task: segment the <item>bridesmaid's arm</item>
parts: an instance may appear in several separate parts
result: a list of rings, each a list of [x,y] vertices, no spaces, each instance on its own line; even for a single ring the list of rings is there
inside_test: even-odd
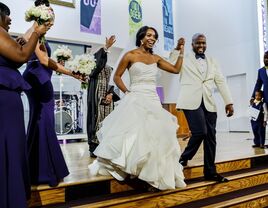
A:
[[[39,26],[39,27],[35,29],[35,30],[29,38],[29,40],[26,44],[22,46],[13,39],[4,29],[0,27],[0,43],[1,41],[0,48],[0,55],[1,55],[7,58],[12,61],[19,63],[23,63],[27,61],[30,57],[34,51],[36,45],[41,34],[43,34],[46,30],[45,26]]]
[[[37,57],[41,64],[53,70],[66,75],[73,76],[74,78],[74,76],[71,71],[67,69],[62,65],[56,62],[49,57],[47,51],[45,47],[46,46],[39,43],[37,43],[35,51]],[[76,76],[75,78],[77,78]]]

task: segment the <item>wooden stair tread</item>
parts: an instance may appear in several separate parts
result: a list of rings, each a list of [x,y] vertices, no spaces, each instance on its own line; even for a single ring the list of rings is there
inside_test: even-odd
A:
[[[233,207],[235,205],[240,204],[242,202],[252,201],[260,198],[268,196],[268,190],[264,190],[266,191],[256,192],[258,193],[249,194],[244,196],[238,197],[234,199],[226,200],[222,202],[217,203],[206,206],[202,206],[202,208],[216,208]]]
[[[243,187],[245,183],[247,187],[253,187],[256,182],[257,185],[265,183],[268,183],[262,175],[264,175],[268,178],[267,160],[268,155],[259,155],[250,159],[241,158],[227,161],[218,162],[216,165],[218,172],[225,175],[233,183],[226,186],[212,181],[202,181],[203,171],[203,166],[198,165],[186,167],[184,171],[186,179],[187,187],[183,189],[178,189],[153,193],[143,192],[139,189],[134,188],[125,183],[119,183],[117,180],[110,176],[101,176],[82,178],[79,180],[74,181],[72,177],[79,177],[80,172],[76,172],[58,185],[57,187],[50,187],[47,185],[32,186],[32,198],[29,206],[51,205],[55,203],[55,207],[61,203],[70,204],[74,203],[75,207],[83,208],[88,207],[101,207],[105,206],[112,207],[148,207],[152,207],[156,206],[163,207],[169,207],[161,203],[170,197],[169,206],[176,206],[198,200],[231,192],[233,190],[239,190],[239,184]],[[80,169],[82,175],[88,175],[87,168]],[[213,190],[213,194],[208,194],[206,190]],[[178,202],[177,198],[183,198]],[[129,190],[134,190],[130,193],[128,193]],[[120,194],[116,196],[115,192]],[[197,194],[198,198],[196,200],[195,198]],[[80,190],[84,190],[82,194]],[[81,198],[81,204],[79,201]],[[88,203],[88,205],[82,205]],[[140,206],[141,204],[145,206]]]
[[[48,185],[43,185],[33,186],[31,187],[31,191],[40,191],[52,189],[61,188],[72,186],[84,184],[99,182],[103,181],[116,180],[111,176],[95,176],[88,179],[81,180],[78,182],[62,182],[56,187],[51,187]]]
[[[57,187],[51,187],[48,185],[44,185],[32,186],[31,189],[33,191],[40,191],[58,188],[60,188],[78,185],[98,182],[105,181],[116,180],[111,176],[103,176],[99,175],[97,176],[93,176],[86,179],[82,179],[78,181],[73,181],[69,180],[61,182]],[[228,161],[220,162],[216,164],[219,173],[224,173],[224,172],[250,168],[250,162],[248,158],[243,158],[242,160],[241,158],[237,160],[232,160]],[[187,179],[197,178],[202,176],[203,169],[203,165],[195,165],[191,166],[184,167],[184,171],[185,177]],[[86,170],[82,170],[87,172],[87,168]]]
[[[89,208],[100,207],[110,207],[114,206],[119,207],[140,207],[144,206],[148,207],[155,207],[156,204],[161,204],[161,200],[166,196],[169,198],[176,197],[180,196],[181,199],[170,199],[172,205],[180,204],[189,202],[194,199],[196,200],[214,196],[230,192],[233,190],[239,190],[242,184],[246,188],[256,185],[268,183],[268,168],[262,170],[250,171],[248,173],[244,173],[231,176],[229,176],[230,182],[226,183],[219,183],[211,181],[203,181],[188,185],[186,188],[158,192],[156,193],[146,193],[114,199],[109,200],[80,206],[76,206],[76,208],[84,208],[91,207]],[[185,198],[185,200],[180,202],[177,200],[184,200],[181,198]],[[256,180],[256,184],[252,183],[252,181]],[[248,183],[245,181],[252,179]]]

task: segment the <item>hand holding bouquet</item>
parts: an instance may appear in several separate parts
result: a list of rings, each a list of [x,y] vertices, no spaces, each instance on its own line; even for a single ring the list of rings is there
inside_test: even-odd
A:
[[[76,76],[78,75],[79,76],[84,80],[89,76],[92,71],[96,66],[96,63],[95,58],[93,55],[89,54],[83,54],[81,55],[76,55],[74,59],[71,61],[66,62],[67,66],[71,69],[73,74]],[[83,82],[82,81],[81,87],[82,89],[86,89],[87,87],[87,83]]]
[[[63,46],[58,46],[58,48],[54,51],[53,56],[57,61],[59,63],[64,66],[66,61],[70,60],[71,58],[72,60],[72,51],[67,47],[69,46],[61,45]],[[59,75],[61,75],[61,73],[57,72],[55,72]]]
[[[47,22],[52,21],[53,21],[55,16],[53,11],[51,7],[48,7],[44,5],[39,5],[41,6],[34,6],[30,8],[30,9],[25,12],[25,20],[28,22],[35,21],[39,24],[37,25],[41,25]],[[42,36],[40,38],[40,43],[43,44],[45,43],[45,38],[46,37]]]
[[[67,61],[71,59],[72,57],[72,51],[67,47],[69,46],[62,45],[61,46],[57,46],[59,47],[54,51],[53,55],[57,60],[58,62],[63,61]]]

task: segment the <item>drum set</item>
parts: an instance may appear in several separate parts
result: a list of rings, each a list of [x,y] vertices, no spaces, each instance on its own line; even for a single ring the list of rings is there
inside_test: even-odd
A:
[[[55,95],[55,106],[54,108],[55,124],[55,130],[57,134],[64,134],[77,133],[82,132],[83,122],[82,100],[82,94],[78,95],[77,96],[77,92],[73,93],[64,93],[61,97],[61,99],[56,99],[59,96]]]

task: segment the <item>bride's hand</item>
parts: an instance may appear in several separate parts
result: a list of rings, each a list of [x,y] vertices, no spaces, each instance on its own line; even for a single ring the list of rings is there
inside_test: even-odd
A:
[[[177,50],[181,50],[184,49],[185,41],[185,39],[184,38],[180,38],[177,43],[177,45],[175,49]]]

